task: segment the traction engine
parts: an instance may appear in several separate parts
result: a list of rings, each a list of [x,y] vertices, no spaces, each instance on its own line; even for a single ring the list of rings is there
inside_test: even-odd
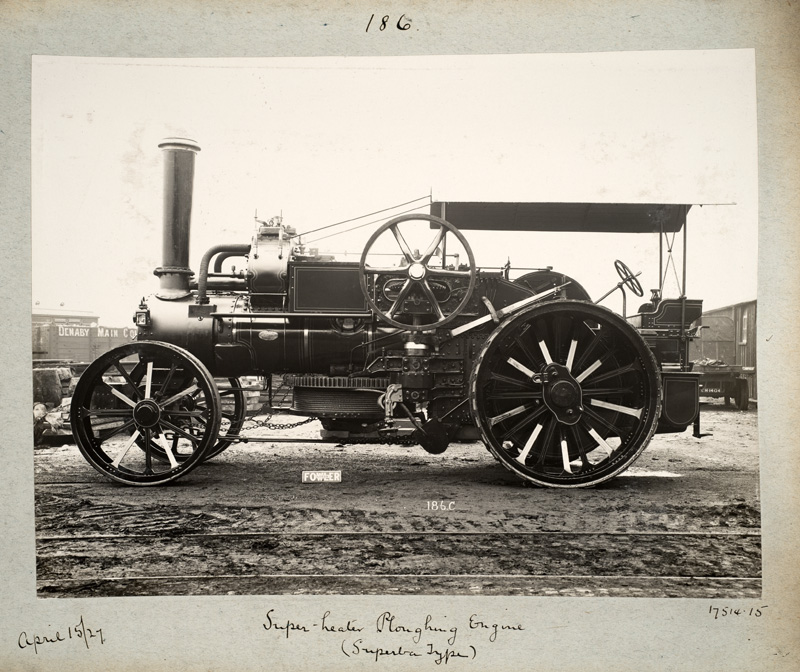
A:
[[[278,373],[293,390],[291,413],[320,419],[326,439],[416,442],[430,453],[442,453],[451,441],[482,441],[495,458],[519,477],[537,485],[561,487],[591,486],[614,477],[632,464],[657,431],[682,431],[698,418],[697,381],[685,356],[692,333],[640,325],[594,303],[578,282],[551,269],[532,270],[511,281],[508,268],[480,270],[465,236],[447,217],[442,203],[434,214],[406,214],[389,220],[372,233],[358,261],[337,261],[297,242],[296,232],[278,217],[260,222],[249,244],[217,244],[203,255],[197,274],[188,267],[194,161],[199,148],[192,140],[168,139],[160,144],[164,160],[163,264],[154,270],[160,289],[136,308],[137,340],[102,355],[87,368],[76,387],[71,409],[72,432],[86,461],[110,479],[134,486],[170,483],[237,441],[246,440],[240,433],[247,414],[242,376],[260,376],[269,382]],[[619,289],[642,293],[636,275],[618,261]],[[242,268],[225,270],[234,259]],[[679,321],[686,322],[686,300]]]

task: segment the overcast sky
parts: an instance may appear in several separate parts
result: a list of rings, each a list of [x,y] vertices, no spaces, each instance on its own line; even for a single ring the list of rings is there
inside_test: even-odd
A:
[[[190,265],[196,272],[203,252],[216,243],[249,243],[256,213],[266,219],[276,214],[302,232],[432,194],[435,200],[618,202],[728,204],[693,208],[689,216],[689,297],[702,298],[706,309],[756,298],[757,220],[757,161],[755,77],[753,50],[434,57],[243,59],[86,59],[35,56],[33,64],[33,300],[42,306],[94,311],[106,326],[127,326],[139,299],[158,290],[153,269],[161,264],[162,155],[157,143],[169,136],[191,137],[203,148],[197,158]],[[619,258],[639,272],[645,290],[658,285],[658,240],[656,235],[506,233],[467,232],[479,265],[551,266],[574,277],[596,298],[618,281],[612,263]],[[318,242],[320,248],[357,258],[374,226]],[[604,304],[620,311],[618,295]]]

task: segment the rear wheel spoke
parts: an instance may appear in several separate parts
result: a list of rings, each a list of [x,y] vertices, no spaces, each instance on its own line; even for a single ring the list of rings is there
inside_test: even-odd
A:
[[[525,429],[538,419],[546,410],[546,407],[541,406],[525,417],[506,431],[500,438],[503,441],[507,440],[515,434]]]
[[[469,383],[477,423],[486,444],[498,460],[521,477],[543,486],[584,488],[612,478],[632,464],[650,440],[660,413],[660,375],[655,359],[641,336],[621,317],[604,308],[582,301],[566,299],[534,305],[500,324],[479,355]]]

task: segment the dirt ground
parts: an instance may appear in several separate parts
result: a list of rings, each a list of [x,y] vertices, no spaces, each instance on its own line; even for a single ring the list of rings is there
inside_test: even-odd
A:
[[[85,462],[74,444],[36,450],[37,585],[40,596],[323,593],[585,595],[673,597],[758,597],[761,592],[761,568],[757,420],[756,408],[743,412],[714,401],[702,406],[702,432],[711,434],[697,440],[691,433],[657,435],[633,467],[612,481],[590,489],[560,490],[528,487],[497,463],[482,444],[452,444],[443,455],[429,455],[417,446],[312,444],[301,440],[317,436],[317,422],[288,432],[301,442],[236,444],[170,486],[154,488],[125,487],[106,480]],[[341,470],[342,482],[301,484],[302,470]]]

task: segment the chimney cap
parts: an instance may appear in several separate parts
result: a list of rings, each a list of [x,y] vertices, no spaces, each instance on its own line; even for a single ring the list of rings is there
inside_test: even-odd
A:
[[[158,147],[161,149],[171,149],[198,152],[202,150],[197,143],[193,140],[185,138],[171,137],[170,138],[166,138],[159,143]]]

